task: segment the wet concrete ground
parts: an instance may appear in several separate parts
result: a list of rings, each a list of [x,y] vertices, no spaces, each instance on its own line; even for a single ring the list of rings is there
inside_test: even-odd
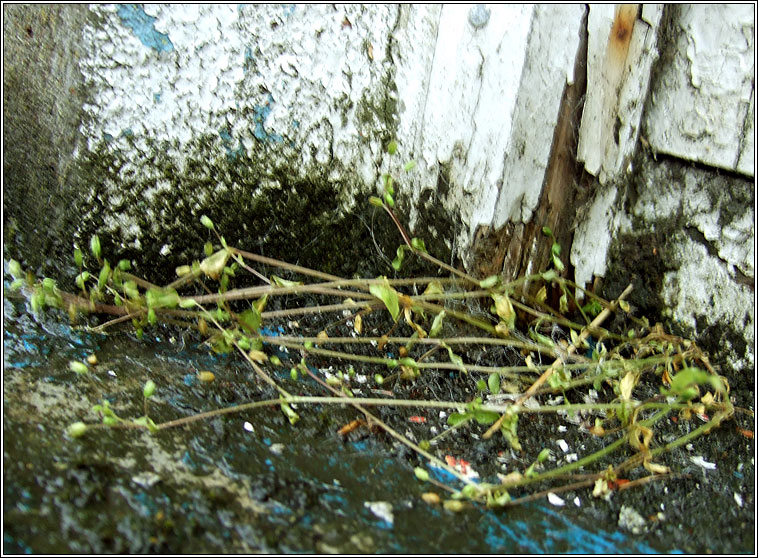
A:
[[[4,518],[4,553],[222,553],[243,552],[396,553],[668,553],[755,553],[755,481],[754,464],[753,417],[740,413],[710,434],[660,459],[680,476],[612,494],[609,500],[593,498],[590,488],[562,493],[563,507],[544,500],[496,511],[476,506],[457,513],[423,502],[421,493],[442,490],[414,478],[413,467],[424,464],[418,456],[385,434],[359,429],[345,437],[336,431],[361,415],[349,407],[299,406],[300,422],[292,427],[277,407],[224,416],[152,435],[145,431],[101,430],[72,441],[63,432],[73,421],[95,422],[91,407],[105,397],[120,416],[135,418],[143,413],[142,384],[150,378],[159,386],[148,410],[156,422],[275,395],[239,357],[214,355],[190,340],[159,331],[139,341],[126,332],[104,336],[73,330],[48,314],[39,320],[27,313],[21,303],[4,300],[3,442]],[[468,460],[483,480],[496,481],[494,474],[527,467],[541,448],[550,445],[558,465],[565,455],[555,442],[560,436],[572,451],[583,453],[599,442],[575,425],[545,418],[524,419],[518,427],[525,455],[513,454],[498,436],[486,442],[478,438],[487,427],[475,426],[437,448],[439,452]],[[375,411],[396,428],[419,439],[429,438],[430,427],[444,428],[445,419],[434,413],[384,408]],[[408,393],[425,389],[464,401],[472,397],[463,383],[452,376],[432,381],[421,379],[402,388]],[[92,383],[81,379],[68,369],[68,362],[92,353],[99,356]],[[753,408],[752,378],[730,379],[735,405]],[[288,378],[289,363],[284,364],[278,378],[293,393],[299,388]],[[698,426],[698,422],[667,424],[671,435]],[[211,370],[216,380],[207,384],[197,381],[196,370]],[[426,423],[409,422],[409,415],[426,414]],[[322,394],[314,382],[301,388]]]

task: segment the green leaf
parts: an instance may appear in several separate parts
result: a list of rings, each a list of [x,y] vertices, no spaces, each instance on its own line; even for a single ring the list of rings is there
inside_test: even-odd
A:
[[[493,287],[498,284],[500,277],[497,275],[492,275],[479,282],[480,288],[487,289]]]
[[[284,279],[273,274],[271,277],[275,285],[281,287],[292,287],[304,284],[300,281],[293,281]]]
[[[23,271],[18,261],[11,259],[8,264],[8,269],[11,275],[15,278],[23,278]]]
[[[414,469],[414,473],[416,477],[420,480],[425,482],[429,480],[430,477],[428,472],[424,469],[420,467],[415,467]]]
[[[74,251],[74,256],[75,262],[78,268],[81,268],[83,264],[83,255],[81,250],[77,247]]]
[[[521,451],[522,447],[518,439],[517,433],[518,413],[512,410],[510,410],[505,413],[505,417],[501,426],[500,430],[504,437],[515,451]]]
[[[446,345],[444,345],[448,352],[450,360],[462,371],[465,373],[468,373],[464,365],[463,361],[461,357],[454,353],[450,347]]]
[[[154,394],[156,387],[156,385],[154,381],[150,380],[147,380],[143,388],[143,396],[146,398],[150,398]]]
[[[469,421],[474,417],[471,413],[461,413],[453,412],[448,416],[447,423],[449,426],[454,427]]]
[[[553,281],[554,280],[558,277],[556,271],[552,269],[548,270],[541,274],[541,275],[544,281],[549,282]]]
[[[137,285],[133,280],[128,280],[123,283],[123,287],[124,291],[128,298],[133,300],[139,298],[139,293]]]
[[[385,189],[390,195],[394,196],[395,194],[394,184],[394,180],[392,176],[388,174],[385,175]]]
[[[434,338],[439,336],[442,330],[444,317],[447,313],[443,310],[437,314],[434,319],[431,327],[429,333],[429,337]]]
[[[88,427],[85,423],[81,422],[76,422],[72,424],[67,428],[67,433],[70,437],[74,438],[78,438],[82,436],[86,433]]]
[[[397,364],[403,366],[407,366],[416,369],[418,369],[418,364],[413,358],[407,357],[403,357],[405,358],[398,359]]]
[[[392,261],[392,265],[395,270],[399,271],[402,265],[403,259],[404,261],[405,251],[406,245],[400,245],[397,249],[396,254],[396,258]]]
[[[213,244],[209,241],[207,241],[204,245],[204,252],[207,257],[210,257],[213,253]]]
[[[155,433],[159,430],[156,425],[152,419],[146,416],[142,416],[134,420],[133,423],[142,426],[146,427],[151,433]]]
[[[389,284],[385,276],[383,277],[384,281],[382,284],[372,284],[369,286],[369,290],[372,295],[378,298],[383,302],[390,313],[395,322],[400,312],[398,294]]]
[[[130,261],[126,259],[123,259],[118,262],[117,266],[119,270],[123,271],[127,271],[131,269],[131,265]]]
[[[668,390],[661,388],[661,392],[665,395],[671,395],[676,396],[685,401],[691,400],[699,394],[696,386],[710,384],[716,391],[723,392],[725,389],[722,379],[717,376],[712,375],[705,371],[696,367],[688,367],[678,372],[672,379],[670,387]]]
[[[79,361],[69,361],[69,369],[80,375],[86,374],[88,373],[88,369],[87,365]]]
[[[395,204],[394,199],[390,193],[385,191],[384,196],[384,201],[390,208],[394,208]]]
[[[214,228],[214,224],[210,218],[203,214],[200,218],[202,225],[211,230],[215,229]]]
[[[98,290],[102,290],[106,284],[111,271],[110,265],[106,259],[100,272],[98,280]]]
[[[200,264],[201,271],[207,276],[212,279],[217,280],[225,266],[229,256],[229,253],[227,249],[222,249],[203,260]]]
[[[90,243],[90,247],[92,252],[96,259],[100,260],[101,252],[101,247],[98,235],[94,235],[91,239]]]
[[[369,203],[377,207],[382,207],[385,205],[384,204],[381,199],[375,196],[370,196],[369,199]]]
[[[411,239],[411,244],[414,249],[419,251],[422,252],[427,253],[427,250],[424,243],[423,239],[417,238],[416,239],[415,237]]]
[[[490,392],[495,395],[500,393],[501,382],[499,374],[493,372],[489,376],[487,382],[488,387]]]
[[[393,141],[390,141],[387,147],[387,150],[388,154],[393,155],[397,152],[398,146],[397,142],[395,140],[391,140]]]
[[[282,410],[287,417],[291,425],[294,425],[300,418],[298,414],[292,409],[288,403],[282,401],[280,406]]]
[[[601,304],[596,300],[594,299],[581,308],[587,314],[592,317],[596,316],[601,312],[603,308]]]
[[[555,268],[558,272],[562,272],[565,268],[565,267],[562,261],[557,255],[553,254],[552,258],[553,264]]]
[[[503,295],[492,292],[491,296],[495,303],[495,308],[497,315],[501,318],[510,331],[514,328],[516,319],[516,314],[508,295]]]
[[[472,413],[474,419],[480,424],[484,425],[488,425],[492,424],[500,418],[500,416],[497,412],[488,411],[480,409],[475,409]]]
[[[536,342],[549,347],[554,347],[554,344],[551,338],[550,338],[538,333],[536,330],[530,328],[529,333],[530,337]]]
[[[543,226],[542,230],[543,234],[544,234],[549,237],[552,237],[553,234],[551,229],[547,226]]]
[[[404,167],[404,171],[408,172],[409,171],[416,167],[416,162],[414,161],[410,161],[406,163]]]

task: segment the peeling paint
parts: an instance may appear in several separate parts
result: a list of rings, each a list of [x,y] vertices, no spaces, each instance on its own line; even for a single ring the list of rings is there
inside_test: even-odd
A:
[[[118,15],[122,23],[131,29],[135,35],[142,43],[142,44],[159,52],[169,52],[175,49],[168,35],[160,32],[155,29],[155,21],[157,18],[147,15],[141,6],[134,4],[121,4],[118,9]]]
[[[755,58],[754,35],[754,5],[712,5],[702,4],[671,7],[674,13],[671,33],[674,37],[666,47],[668,57],[662,66],[653,93],[653,100],[646,112],[647,139],[656,151],[754,176],[754,141],[751,124],[754,119],[754,80]]]

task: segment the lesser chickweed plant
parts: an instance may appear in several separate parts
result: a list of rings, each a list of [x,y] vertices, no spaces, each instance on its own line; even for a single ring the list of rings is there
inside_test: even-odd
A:
[[[11,260],[12,289],[24,289],[35,314],[49,307],[66,311],[74,324],[82,314],[108,315],[111,319],[93,328],[100,333],[122,322],[130,322],[140,338],[145,328],[165,324],[196,331],[215,352],[237,351],[257,375],[279,393],[277,398],[249,402],[155,424],[149,416],[149,400],[161,389],[150,379],[143,385],[144,415],[134,419],[119,418],[105,398],[91,408],[98,422],[76,422],[66,429],[72,439],[91,434],[103,428],[139,428],[157,435],[163,430],[216,416],[278,405],[292,426],[301,418],[293,406],[350,404],[366,418],[355,423],[379,428],[417,452],[420,465],[413,470],[418,479],[449,493],[443,505],[452,510],[476,503],[494,507],[508,506],[556,492],[592,487],[595,497],[608,494],[627,471],[640,465],[649,472],[635,483],[664,478],[673,473],[656,458],[710,431],[734,413],[726,380],[714,371],[706,355],[693,342],[664,332],[660,324],[650,325],[645,317],[634,317],[626,300],[632,286],[611,303],[565,278],[560,246],[546,225],[542,233],[553,242],[549,269],[508,282],[498,275],[478,279],[431,256],[421,239],[411,237],[395,213],[396,182],[389,172],[381,175],[382,193],[368,201],[389,216],[403,239],[392,265],[399,272],[408,255],[423,259],[449,274],[448,278],[387,278],[348,279],[262,256],[228,245],[209,217],[201,215],[200,222],[216,239],[205,244],[203,259],[176,268],[177,279],[162,287],[131,274],[128,259],[112,264],[102,255],[99,237],[92,237],[89,249],[97,270],[87,270],[82,249],[74,250],[77,293],[62,292],[51,278],[38,279]],[[434,452],[441,439],[463,429],[485,429],[484,439],[499,433],[503,449],[539,454],[527,468],[501,475],[498,483],[474,482]],[[556,468],[546,469],[551,450],[535,447],[519,429],[519,418],[539,414],[582,415],[585,436],[602,438],[601,449]],[[477,395],[468,401],[422,400],[356,396],[356,374],[372,379],[381,394],[424,376],[458,374]],[[378,406],[446,410],[448,428],[435,437],[414,443],[368,409]],[[332,322],[352,329],[351,336],[336,336],[326,328],[312,336],[264,334],[263,326],[278,319],[329,314],[344,316]],[[674,414],[684,420],[696,415],[709,420],[659,446],[654,443],[654,433]],[[469,349],[482,347],[517,354],[521,361],[507,366],[485,366],[466,360]],[[335,301],[266,311],[268,300],[303,293]],[[275,381],[269,371],[286,364],[271,351],[272,344],[290,349],[290,380]],[[296,396],[288,391],[305,376],[315,379],[326,395]],[[316,375],[307,363],[327,358],[346,369],[326,378]],[[389,312],[385,333],[373,336],[363,333],[368,316]],[[424,466],[440,467],[461,480],[459,488],[435,481]],[[602,325],[612,313],[625,313],[624,331],[610,331]],[[83,362],[72,361],[69,368],[80,377],[91,379],[90,367]],[[632,447],[633,458],[612,460],[612,454],[625,446]],[[232,276],[237,284],[248,273],[253,286],[229,288]],[[547,304],[547,289],[560,293],[556,309]],[[642,397],[642,378],[659,389]],[[386,148],[391,157],[398,151],[394,140]],[[212,372],[202,372],[204,381],[213,381]],[[270,272],[274,269],[293,278],[288,280]],[[475,334],[448,335],[461,330]]]

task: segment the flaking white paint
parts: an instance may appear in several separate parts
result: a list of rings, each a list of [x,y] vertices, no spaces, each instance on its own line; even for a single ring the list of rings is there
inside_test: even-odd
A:
[[[755,13],[753,4],[727,5],[698,4],[678,6],[679,16],[676,22],[677,34],[673,60],[662,71],[655,88],[654,102],[647,108],[646,119],[650,144],[657,151],[754,176],[754,72],[755,60],[754,39]]]

